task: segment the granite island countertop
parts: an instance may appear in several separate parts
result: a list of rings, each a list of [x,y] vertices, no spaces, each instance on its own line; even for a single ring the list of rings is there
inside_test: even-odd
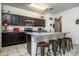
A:
[[[11,30],[2,30],[2,33],[12,33],[10,32],[15,33],[25,32],[23,30],[18,32],[15,32]]]
[[[39,36],[38,35],[42,36],[40,35],[52,35],[55,34],[53,35],[57,34],[55,35],[60,34],[58,35],[62,34],[66,34],[70,32],[24,32],[27,34]]]

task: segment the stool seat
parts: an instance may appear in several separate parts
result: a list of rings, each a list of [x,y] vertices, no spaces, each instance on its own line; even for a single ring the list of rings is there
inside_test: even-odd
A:
[[[63,40],[65,38],[58,38],[57,41],[59,41],[59,42]]]
[[[61,45],[63,38],[58,38],[57,40],[59,45],[60,44]]]
[[[72,39],[69,37],[66,37],[62,38],[58,38],[58,42],[60,46],[59,46],[61,50],[62,47],[63,51],[63,54],[65,54],[65,50],[67,50],[67,52],[70,51],[71,46],[73,49]]]
[[[64,37],[64,40],[65,38],[68,42],[69,48],[69,51],[72,47],[73,50],[73,46],[72,39],[71,37]]]
[[[69,37],[64,37],[64,39],[72,39]]]
[[[67,41],[65,38],[58,38],[57,41],[58,41],[60,52],[62,48],[63,52],[64,56],[65,54],[65,50],[67,50],[68,52],[67,44],[68,46]]]
[[[48,47],[48,43],[44,42],[38,42],[37,44],[36,55],[37,56],[38,47],[42,48],[41,49],[41,56],[44,56],[45,52],[45,47]]]
[[[48,47],[48,43],[44,42],[38,42],[37,45],[39,47]]]
[[[50,43],[56,42],[56,40],[49,40],[49,44]]]
[[[50,55],[50,50],[53,50],[52,51],[55,57],[57,55],[57,51],[58,45],[57,44],[57,40],[51,39],[53,40],[49,40],[49,44],[48,51],[47,55]],[[50,49],[50,45],[52,45],[52,49],[51,49]]]

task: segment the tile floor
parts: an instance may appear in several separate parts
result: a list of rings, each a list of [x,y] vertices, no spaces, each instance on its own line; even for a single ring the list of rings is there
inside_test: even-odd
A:
[[[0,51],[0,56],[30,56],[28,52],[27,51],[27,44],[19,44],[17,45],[5,47],[3,47]],[[69,52],[66,52],[65,56],[79,56],[79,45],[74,45],[74,49]]]
[[[24,44],[20,44],[12,46],[4,47],[0,50],[0,56],[29,56],[28,52],[27,51],[27,47],[26,46],[28,45]]]

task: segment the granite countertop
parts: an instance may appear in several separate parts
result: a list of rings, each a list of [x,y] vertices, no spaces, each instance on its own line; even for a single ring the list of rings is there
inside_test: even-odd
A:
[[[34,35],[38,35],[36,36],[41,35],[39,36],[44,35],[53,35],[54,34],[55,35],[60,34],[58,35],[63,34],[67,34],[71,32],[24,32],[27,34]]]
[[[38,35],[36,36],[41,35],[48,35],[59,34],[63,34],[65,33],[57,32],[26,32],[26,34],[34,35]]]
[[[19,32],[14,32],[11,30],[2,30],[2,33],[7,33],[10,32],[17,33]],[[20,32],[24,32],[23,29],[22,31],[18,31]]]

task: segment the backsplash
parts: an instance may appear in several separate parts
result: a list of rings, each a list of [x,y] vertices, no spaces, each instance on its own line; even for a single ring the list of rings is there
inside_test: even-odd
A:
[[[34,31],[37,31],[39,29],[37,28],[42,28],[43,29],[45,27],[38,27],[26,26],[9,26],[8,25],[7,30],[11,30],[10,31],[14,29],[12,28],[19,28],[21,30],[19,31],[24,31],[24,28],[33,28]]]

